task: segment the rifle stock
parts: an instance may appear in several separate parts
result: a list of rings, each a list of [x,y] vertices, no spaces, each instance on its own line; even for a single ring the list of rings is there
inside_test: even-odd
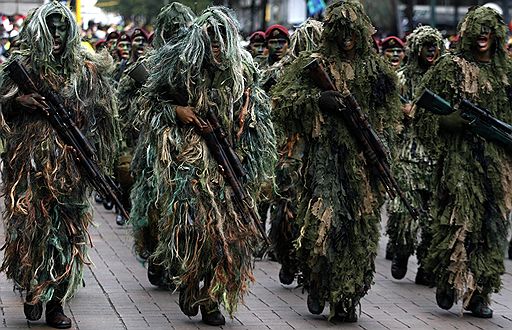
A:
[[[19,88],[26,92],[36,92],[45,98],[48,107],[47,111],[49,116],[48,118],[52,126],[64,143],[72,147],[77,157],[77,164],[85,170],[86,175],[96,191],[102,195],[111,199],[125,218],[129,220],[129,216],[118,198],[119,190],[111,178],[104,174],[101,170],[97,162],[97,156],[93,146],[87,139],[76,125],[74,121],[71,117],[72,112],[68,109],[64,107],[62,97],[55,91],[48,87],[44,88],[37,86],[43,86],[41,81],[34,82],[25,67],[16,60],[15,60],[4,68],[13,82],[17,84]]]
[[[372,127],[366,114],[364,114],[354,96],[347,90],[342,93],[342,102],[345,108],[340,108],[340,113],[345,120],[347,126],[363,151],[366,159],[375,169],[381,182],[390,196],[393,197],[398,196],[414,219],[418,218],[418,211],[409,203],[390,170],[384,145]],[[327,73],[316,58],[305,67],[314,83],[322,90],[327,91],[335,91],[337,90]]]

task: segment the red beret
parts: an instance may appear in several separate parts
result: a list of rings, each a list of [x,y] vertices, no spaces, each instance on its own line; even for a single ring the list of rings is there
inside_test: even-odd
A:
[[[249,41],[250,43],[255,42],[264,42],[265,40],[265,33],[262,31],[256,31],[249,37]]]
[[[119,35],[118,42],[125,41],[127,41],[131,43],[131,37],[127,34],[124,32],[123,32]]]
[[[148,36],[146,32],[143,29],[137,28],[132,32],[131,36],[131,40],[138,36],[143,36],[143,37],[147,42],[148,40]]]
[[[277,24],[271,26],[266,30],[265,35],[265,39],[266,41],[280,37],[284,37],[285,38],[289,41],[289,34],[288,29],[281,25]]]
[[[119,33],[117,31],[114,31],[110,32],[107,36],[106,41],[108,41],[114,39],[118,39],[119,37]]]
[[[383,51],[389,48],[404,48],[404,42],[399,38],[395,36],[389,36],[381,41],[381,48]]]

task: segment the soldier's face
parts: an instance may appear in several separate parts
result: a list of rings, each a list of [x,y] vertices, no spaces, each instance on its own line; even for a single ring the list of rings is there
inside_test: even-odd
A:
[[[338,36],[337,39],[337,43],[340,50],[345,52],[349,52],[355,49],[356,41],[356,34],[353,32],[346,32],[348,33],[343,33]]]
[[[269,55],[270,56],[274,57],[280,60],[286,53],[288,49],[288,40],[284,38],[278,38],[274,39],[269,39],[267,45],[268,45]]]
[[[479,35],[476,40],[474,44],[474,48],[476,52],[480,55],[486,55],[490,56],[491,53],[494,45],[494,34],[491,28],[488,27],[484,25],[482,25],[480,30],[481,30]]]
[[[393,47],[395,48],[387,48],[384,52],[384,56],[388,62],[392,65],[392,67],[396,69],[400,66],[402,61],[405,56],[405,53],[403,48],[397,47]]]
[[[145,38],[142,36],[137,36],[132,40],[132,44],[131,46],[134,51],[136,51],[139,56],[143,54],[145,48],[146,42]]]
[[[436,44],[433,42],[427,42],[422,45],[420,52],[420,61],[425,65],[431,67],[438,57],[439,57],[440,51]]]
[[[125,41],[123,40],[119,42],[118,41],[117,48],[120,59],[128,59],[130,56],[131,47],[131,43],[129,41]]]
[[[69,28],[67,20],[63,16],[56,14],[49,15],[46,20],[46,23],[53,39],[53,45],[52,52],[54,56],[59,56],[63,54],[65,49],[65,44],[67,40],[68,36],[68,28]]]
[[[219,64],[222,62],[222,47],[220,38],[221,38],[226,41],[226,31],[224,27],[220,26],[219,28],[220,36],[216,34],[214,28],[209,26],[208,30],[207,30],[211,45],[211,50],[213,57],[214,61]]]
[[[265,46],[264,42],[253,42],[255,43],[251,43],[250,46],[251,52],[253,56],[259,56],[263,55],[265,50]]]

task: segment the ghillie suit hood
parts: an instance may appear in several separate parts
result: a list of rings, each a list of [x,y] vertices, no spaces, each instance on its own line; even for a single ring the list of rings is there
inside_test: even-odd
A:
[[[211,7],[197,18],[186,34],[181,38],[181,42],[164,46],[162,51],[152,57],[152,63],[162,70],[160,75],[152,75],[148,81],[150,89],[168,85],[171,89],[180,90],[184,88],[192,95],[196,96],[198,102],[204,102],[206,91],[204,84],[199,83],[204,76],[204,68],[213,67],[228,71],[227,75],[233,80],[232,92],[235,101],[240,100],[243,94],[244,76],[243,71],[245,62],[253,63],[250,54],[240,46],[238,31],[238,25],[234,19],[232,11],[224,7]],[[221,50],[221,58],[220,63],[215,63],[211,49],[211,41],[207,29],[212,29],[214,38],[219,41]],[[180,74],[170,74],[175,71]]]
[[[504,66],[507,61],[507,52],[506,48],[507,34],[507,27],[501,15],[493,9],[485,6],[475,6],[470,9],[458,26],[458,34],[461,36],[456,49],[459,54],[467,60],[472,61],[476,61],[473,54],[473,48],[476,41],[481,32],[481,27],[485,26],[491,29],[495,38],[494,47],[494,53],[492,61],[495,62],[499,66]]]
[[[324,22],[324,29],[322,35],[322,44],[323,52],[329,56],[338,57],[343,55],[339,49],[337,41],[340,36],[346,36],[355,31],[356,40],[355,41],[356,53],[360,55],[375,51],[373,45],[372,36],[376,31],[367,15],[361,2],[357,0],[342,0],[329,6],[326,11]]]
[[[445,49],[442,36],[440,32],[436,29],[427,25],[416,28],[411,34],[407,36],[406,47],[406,52],[408,59],[406,65],[411,68],[415,68],[420,66],[419,60],[421,53],[422,46],[426,43],[432,43],[438,48],[440,53],[439,57],[443,55]]]
[[[401,93],[406,99],[411,100],[414,98],[416,91],[415,89],[419,87],[420,81],[423,75],[428,68],[421,67],[420,58],[422,47],[425,43],[432,42],[439,50],[439,55],[436,61],[443,55],[445,50],[441,33],[436,29],[426,25],[418,27],[407,37],[406,50],[408,58],[407,63],[396,72],[399,78]]]
[[[167,43],[148,58],[151,72],[143,91],[144,96],[142,116],[147,129],[137,145],[135,156],[136,161],[148,159],[149,181],[163,212],[159,224],[160,241],[153,257],[162,262],[164,266],[178,270],[177,279],[179,284],[192,290],[203,280],[207,283],[200,291],[187,296],[187,303],[195,304],[199,302],[212,301],[223,303],[230,315],[236,310],[238,302],[248,290],[249,283],[253,278],[252,271],[253,267],[252,258],[257,232],[252,224],[247,223],[234,204],[230,187],[224,180],[203,139],[191,125],[182,125],[176,115],[176,105],[189,104],[198,117],[204,117],[208,109],[215,113],[246,170],[249,193],[254,197],[262,182],[272,176],[275,163],[275,137],[270,117],[270,102],[257,84],[257,70],[249,53],[240,46],[237,24],[228,8],[221,7],[210,7],[201,14],[177,43]],[[221,60],[216,64],[212,54],[211,37],[220,44]],[[132,193],[133,205],[146,202],[137,198],[143,197],[135,189]]]
[[[290,48],[288,53],[292,58],[297,58],[301,51],[312,51],[318,48],[320,44],[321,39],[323,30],[323,26],[322,22],[316,20],[309,18],[300,25],[291,37],[290,44]]]
[[[29,15],[20,34],[20,54],[29,57],[31,65],[35,71],[47,73],[56,73],[55,63],[59,64],[64,72],[80,72],[79,68],[83,65],[83,58],[80,34],[78,26],[74,23],[75,19],[70,9],[63,4],[55,0],[53,0],[40,7]],[[64,50],[58,59],[53,55],[53,38],[45,20],[52,15],[60,15],[67,22],[68,28],[67,40],[63,46]]]
[[[5,202],[4,218],[6,229],[5,255],[1,269],[23,289],[32,292],[35,301],[47,301],[55,297],[64,301],[73,296],[82,284],[84,264],[89,263],[87,251],[90,240],[87,229],[92,220],[88,198],[91,192],[90,182],[76,162],[76,156],[69,146],[65,145],[41,110],[27,110],[14,100],[20,90],[7,76],[3,66],[0,72],[0,86],[3,132],[6,142],[3,175]],[[78,28],[70,11],[58,2],[53,1],[39,7],[30,15],[20,35],[22,49],[10,57],[5,66],[15,59],[24,64],[31,75],[38,77],[62,96],[64,105],[72,114],[76,123],[97,151],[99,164],[108,174],[116,152],[119,134],[115,101],[108,80],[101,73],[106,72],[112,60],[106,52],[99,55],[90,54],[79,45]],[[62,15],[68,22],[68,40],[62,40],[66,48],[59,59],[52,55],[53,39],[46,24],[46,18],[54,14]]]
[[[153,43],[154,48],[160,48],[181,30],[186,29],[196,17],[190,8],[178,2],[174,2],[163,7],[157,17],[155,24],[155,35]]]

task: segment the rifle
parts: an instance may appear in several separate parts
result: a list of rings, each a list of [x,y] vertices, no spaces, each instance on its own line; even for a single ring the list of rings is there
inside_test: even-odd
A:
[[[366,159],[376,170],[379,178],[389,195],[393,198],[398,196],[414,219],[418,219],[418,211],[409,203],[390,170],[384,145],[370,124],[367,115],[363,113],[354,96],[347,89],[342,95],[341,103],[347,106],[343,109],[339,109],[340,113],[344,119],[352,135],[357,141],[359,145],[362,149]],[[305,67],[314,83],[323,91],[336,91],[337,89],[324,69],[316,58]]]
[[[120,201],[118,197],[121,193],[116,185],[110,177],[105,175],[101,170],[97,162],[97,156],[94,148],[76,125],[72,117],[73,112],[65,107],[63,99],[61,95],[50,87],[44,87],[38,88],[38,86],[43,86],[43,82],[38,80],[34,81],[29,75],[25,67],[19,61],[15,60],[5,67],[11,80],[27,93],[36,92],[45,98],[48,107],[47,111],[49,120],[53,128],[66,145],[71,146],[75,151],[77,158],[77,163],[85,170],[86,174],[95,190],[103,196],[111,199],[125,218],[129,220],[129,216]]]
[[[219,171],[223,177],[233,190],[233,198],[236,206],[241,213],[244,220],[248,223],[246,219],[250,219],[257,228],[264,240],[266,244],[270,245],[270,242],[261,223],[258,215],[251,203],[249,195],[245,187],[241,181],[247,175],[238,156],[233,149],[227,139],[227,135],[221,126],[217,118],[212,109],[209,109],[205,118],[205,127],[197,130],[199,134],[204,140],[210,152],[217,163]]]
[[[489,110],[477,106],[464,98],[459,104],[458,108],[460,111],[460,117],[467,121],[469,131],[484,138],[485,139],[500,144],[508,149],[512,149],[512,125],[511,125],[493,117]],[[427,89],[426,88],[416,103],[419,106],[429,110],[435,114],[446,115],[456,111],[448,102],[438,95]]]
[[[114,80],[117,82],[119,82],[123,74],[127,64],[128,60],[126,59],[122,59],[120,62],[119,70],[118,71],[114,77]]]

